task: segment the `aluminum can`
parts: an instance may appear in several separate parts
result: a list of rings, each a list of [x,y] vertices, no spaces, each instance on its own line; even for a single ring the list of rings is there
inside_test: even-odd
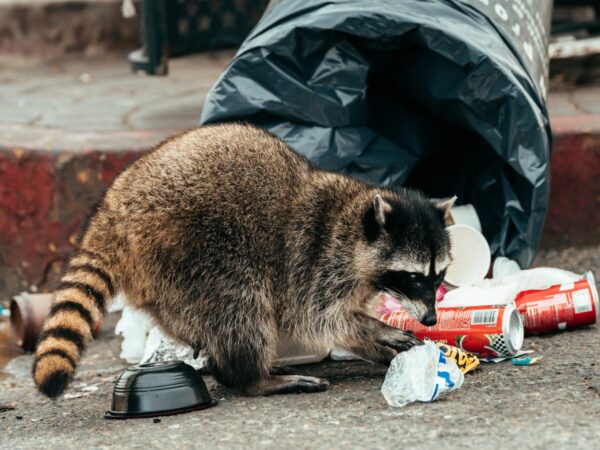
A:
[[[523,343],[524,333],[523,324],[517,309],[514,305],[501,305],[497,306],[478,306],[443,308],[438,308],[436,325],[427,327],[421,324],[404,309],[382,315],[379,320],[393,327],[413,332],[419,339],[427,339],[451,345],[486,358],[504,357],[514,355],[520,350]]]
[[[587,272],[581,280],[553,286],[542,290],[530,290],[519,293],[514,300],[523,320],[526,334],[540,334],[560,331],[597,323],[600,312],[598,294],[592,272]]]

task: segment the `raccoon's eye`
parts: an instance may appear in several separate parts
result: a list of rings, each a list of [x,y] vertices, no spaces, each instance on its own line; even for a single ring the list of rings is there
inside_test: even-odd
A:
[[[411,282],[415,282],[419,281],[419,280],[421,276],[419,273],[414,272],[410,272],[409,274],[408,272],[408,277]]]

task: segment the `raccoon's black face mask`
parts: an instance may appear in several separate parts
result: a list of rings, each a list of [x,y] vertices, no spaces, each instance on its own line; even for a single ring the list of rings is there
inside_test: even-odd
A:
[[[445,229],[445,218],[455,199],[432,203],[419,194],[405,190],[401,195],[391,194],[385,198],[378,194],[374,196],[373,203],[366,213],[363,221],[365,236],[369,245],[375,250],[378,259],[372,263],[378,267],[373,282],[377,289],[390,295],[404,307],[417,320],[428,327],[436,323],[436,292],[444,278],[447,267],[451,261],[449,239]]]
[[[397,271],[390,270],[383,273],[377,281],[379,289],[389,294],[411,313],[415,319],[427,326],[435,325],[437,320],[436,315],[436,292],[443,280],[445,273],[444,269],[438,274],[425,275],[419,272]]]

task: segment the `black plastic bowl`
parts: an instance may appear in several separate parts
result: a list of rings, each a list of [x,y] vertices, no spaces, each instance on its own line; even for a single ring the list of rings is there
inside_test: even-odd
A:
[[[135,365],[126,369],[116,382],[114,389],[111,409],[105,413],[105,418],[112,419],[141,418],[170,415],[209,408],[217,403],[211,399],[203,379],[194,368],[182,361],[164,361]]]

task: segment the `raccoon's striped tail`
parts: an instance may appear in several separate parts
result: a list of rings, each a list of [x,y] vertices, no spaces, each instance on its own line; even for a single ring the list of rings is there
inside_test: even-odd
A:
[[[32,370],[35,384],[40,391],[53,399],[63,392],[71,379],[86,347],[92,339],[93,330],[100,326],[105,312],[106,304],[115,294],[114,282],[109,269],[110,265],[102,256],[94,252],[80,250],[71,260],[68,269],[54,295],[50,313],[45,323],[39,339]]]

